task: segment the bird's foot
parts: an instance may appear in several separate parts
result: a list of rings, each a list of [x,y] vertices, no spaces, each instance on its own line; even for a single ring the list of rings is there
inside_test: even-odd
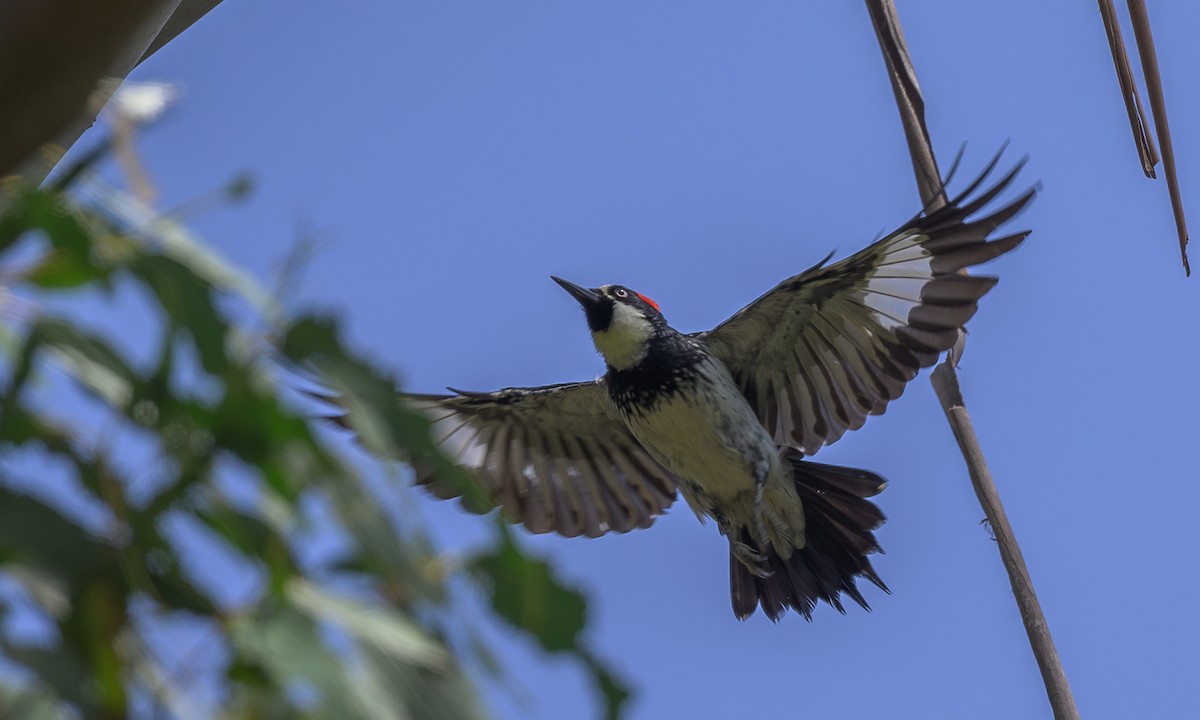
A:
[[[773,507],[764,504],[761,509],[762,515],[770,525],[776,536],[780,542],[776,545],[783,546],[777,549],[786,549],[794,546],[796,537],[795,533],[785,518],[781,515]]]
[[[731,541],[731,554],[748,569],[750,573],[760,578],[768,578],[774,575],[768,564],[768,555],[757,552],[751,545],[738,541]]]

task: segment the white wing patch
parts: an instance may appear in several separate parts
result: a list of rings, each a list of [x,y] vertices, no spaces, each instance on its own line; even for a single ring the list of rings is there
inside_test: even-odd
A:
[[[908,324],[909,312],[921,302],[921,291],[933,276],[932,265],[933,254],[919,243],[928,237],[917,234],[905,234],[896,239],[891,245],[875,269],[867,275],[865,284],[859,294],[863,304],[875,311],[875,320],[885,328],[891,330]]]
[[[785,281],[700,338],[726,365],[774,440],[811,454],[864,423],[868,415],[882,413],[924,366],[928,367],[958,339],[961,328],[976,313],[979,299],[996,283],[996,278],[958,272],[997,257],[1019,246],[1027,231],[991,238],[994,231],[1025,207],[1037,191],[1033,188],[988,214],[972,219],[1013,182],[1020,165],[991,186],[975,194],[995,164],[994,160],[979,178],[946,205],[919,215],[900,229],[847,258],[827,266],[822,263]]]

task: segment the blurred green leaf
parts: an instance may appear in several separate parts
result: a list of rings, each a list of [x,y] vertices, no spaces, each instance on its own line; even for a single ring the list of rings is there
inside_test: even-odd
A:
[[[24,585],[57,625],[58,642],[36,647],[16,646],[0,633],[0,650],[37,676],[27,718],[53,707],[54,695],[86,717],[200,713],[188,695],[189,685],[149,652],[136,610],[144,602],[170,613],[191,612],[221,636],[231,654],[221,687],[224,718],[367,718],[484,718],[474,676],[464,673],[458,658],[465,654],[501,670],[487,647],[460,647],[462,621],[447,580],[460,566],[438,557],[415,514],[385,506],[352,467],[322,444],[304,413],[291,409],[260,350],[275,340],[282,359],[320,373],[319,381],[338,393],[366,445],[376,454],[433,468],[441,489],[462,497],[467,508],[483,512],[493,504],[473,478],[442,456],[430,439],[428,421],[397,398],[395,380],[345,348],[332,319],[309,316],[283,326],[279,307],[253,280],[199,243],[177,222],[150,210],[86,171],[86,164],[68,175],[99,206],[79,208],[55,186],[13,189],[0,220],[0,252],[31,231],[42,232],[50,248],[14,277],[31,285],[33,304],[63,289],[101,285],[122,274],[145,285],[162,324],[154,367],[138,368],[105,336],[64,317],[39,316],[15,333],[4,327],[15,348],[0,399],[0,568]],[[584,661],[613,717],[629,693],[583,643],[584,597],[560,583],[547,563],[525,556],[507,530],[501,530],[497,548],[478,557],[469,568],[490,586],[496,615],[533,635],[550,652],[570,653]],[[229,616],[193,585],[194,562],[160,530],[167,513],[183,513],[214,531],[216,540],[269,568],[273,590]],[[104,512],[103,531],[91,532],[55,506],[10,489],[4,450],[35,447],[63,460],[80,481],[65,492]],[[54,364],[110,409],[101,437],[43,409],[30,378],[45,363]],[[309,498],[318,498],[346,532],[348,548],[312,567],[304,547]],[[251,477],[258,505],[216,477],[233,465]],[[232,321],[221,293],[231,294],[261,315],[243,323]],[[133,468],[113,467],[130,438],[149,461]],[[193,345],[200,367],[180,367]],[[325,641],[331,628],[341,631],[333,648]],[[249,189],[240,180],[227,189],[235,195]],[[137,687],[149,708],[130,702]],[[8,696],[0,686],[0,718]]]
[[[46,289],[70,288],[79,286],[96,278],[97,270],[91,263],[81,260],[78,256],[60,251],[52,251],[45,254],[37,263],[22,274],[24,280]]]
[[[415,667],[397,661],[395,657],[378,650],[375,646],[364,646],[360,668],[366,671],[372,682],[383,685],[405,708],[411,717],[423,720],[427,718],[441,720],[482,720],[488,716],[481,705],[480,700],[471,680],[455,664],[437,671]]]
[[[176,680],[177,673],[171,672],[135,634],[126,631],[119,640],[126,673],[131,679],[136,679],[142,687],[149,691],[158,702],[164,711],[164,715],[176,720],[203,720],[210,716],[191,693]]]
[[[230,624],[231,636],[236,650],[263,669],[275,687],[282,690],[301,682],[317,692],[311,707],[294,707],[295,717],[322,718],[357,718],[374,717],[364,713],[347,678],[341,658],[335,655],[321,638],[317,625],[312,619],[286,604],[277,604],[250,616],[239,616]]]
[[[305,681],[320,687],[321,681],[330,682],[340,675],[340,668],[320,638],[315,624],[308,618],[284,605],[276,603],[248,615],[234,617],[229,627],[231,639],[242,663],[234,666],[240,675],[246,674],[245,663],[251,663],[262,671],[273,687],[283,690],[292,682]]]
[[[8,204],[0,218],[0,253],[29,232],[35,230],[43,230],[52,246],[71,256],[80,264],[86,266],[91,266],[91,241],[88,233],[64,196],[53,192],[26,185],[17,189],[8,196]]]
[[[237,366],[228,374],[225,392],[214,411],[212,427],[216,444],[232,452],[245,463],[262,471],[269,485],[284,497],[294,499],[298,493],[297,473],[301,469],[293,466],[298,464],[317,472],[332,472],[334,464],[318,446],[303,418],[283,406],[273,389],[259,383],[255,373],[248,368]]]
[[[532,635],[545,650],[553,652],[578,650],[579,636],[585,624],[586,602],[582,594],[560,582],[549,565],[544,561],[528,556],[517,547],[509,530],[498,522],[500,543],[493,551],[474,558],[469,566],[491,591],[491,604],[496,613],[516,627]]]
[[[348,355],[339,339],[337,324],[328,318],[306,317],[295,322],[284,333],[280,348],[284,356],[301,367],[317,367],[321,372],[321,379],[338,393],[337,402],[344,408],[361,440],[369,451],[382,458],[401,458],[411,463],[432,466],[438,483],[449,491],[450,496],[461,497],[464,507],[478,513],[489,511],[494,505],[484,488],[465,471],[447,459],[431,440],[429,420],[405,406],[398,398],[395,380],[364,362]]]
[[[86,386],[118,408],[123,408],[128,402],[138,381],[137,374],[107,342],[98,336],[78,330],[71,324],[63,320],[51,318],[41,318],[33,327],[26,341],[32,346],[47,346],[56,350],[56,356],[71,373]]]
[[[381,580],[381,594],[392,604],[410,611],[419,605],[444,605],[448,600],[440,565],[428,538],[412,522],[397,528],[378,501],[355,479],[331,478],[322,483],[336,512],[346,520],[346,529],[355,539],[357,546],[353,555],[334,564],[330,569],[356,570]]]
[[[128,698],[122,675],[124,663],[118,652],[117,637],[125,626],[128,588],[122,585],[119,572],[99,567],[85,576],[70,597],[72,611],[58,622],[60,639],[54,647],[17,646],[3,639],[3,654],[29,669],[60,698],[81,708],[86,717],[126,717]]]
[[[227,325],[217,310],[211,285],[182,263],[165,255],[145,254],[131,261],[128,269],[152,290],[174,326],[190,334],[205,370],[216,375],[222,375],[228,366]]]
[[[270,577],[270,588],[273,595],[282,597],[290,579],[300,571],[294,559],[287,539],[278,534],[274,527],[257,517],[226,506],[197,508],[192,512],[229,544],[249,559],[258,560],[266,566]]]
[[[588,653],[583,657],[587,666],[591,672],[596,685],[604,702],[606,720],[616,720],[621,716],[622,710],[631,697],[631,692],[627,686],[609,670],[606,664],[599,661],[592,654]]]
[[[10,561],[20,563],[63,580],[76,590],[95,572],[103,572],[103,567],[115,561],[114,547],[104,540],[91,534],[44,503],[26,495],[16,493],[0,484],[0,546]]]
[[[435,669],[443,669],[449,661],[448,652],[414,623],[395,611],[379,606],[373,606],[335,595],[309,582],[297,579],[289,583],[288,595],[294,605],[314,618],[335,624],[362,642],[369,644],[403,662]]]
[[[69,716],[67,710],[50,691],[44,688],[34,687],[16,688],[0,683],[0,718],[19,718],[23,720],[64,720]]]
[[[499,544],[493,551],[474,557],[469,567],[491,592],[492,606],[496,613],[515,627],[532,635],[547,652],[568,652],[577,656],[588,669],[604,703],[605,717],[615,720],[632,694],[619,678],[585,646],[580,636],[586,623],[586,600],[582,593],[563,584],[546,562],[526,555],[514,542],[511,532],[501,521],[497,521]]]
[[[90,706],[89,685],[90,675],[89,670],[78,648],[64,644],[54,648],[17,646],[0,637],[0,646],[6,658],[21,665],[35,674],[42,689],[63,701],[79,707]]]

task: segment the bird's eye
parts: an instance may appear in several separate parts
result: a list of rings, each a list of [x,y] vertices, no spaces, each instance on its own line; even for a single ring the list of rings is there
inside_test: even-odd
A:
[[[614,290],[614,294],[617,298],[621,298],[623,299],[629,296],[629,292],[622,288],[618,288]]]

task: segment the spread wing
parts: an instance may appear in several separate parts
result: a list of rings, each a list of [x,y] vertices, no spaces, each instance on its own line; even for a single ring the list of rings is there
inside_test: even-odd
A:
[[[994,258],[1018,246],[1029,231],[988,239],[991,233],[1021,210],[1037,192],[1034,187],[1009,204],[977,220],[966,222],[1013,182],[1024,161],[988,189],[971,198],[997,164],[998,156],[962,194],[940,209],[918,215],[906,225],[854,255],[824,268],[823,263],[782,283],[700,338],[726,364],[775,441],[811,453],[841,437],[847,430],[860,428],[869,414],[881,414],[921,369],[935,363],[940,353],[954,346],[962,326],[977,312],[977,301],[997,283],[996,277],[966,275],[959,271]]]
[[[473,473],[509,519],[521,523],[534,533],[556,532],[569,537],[584,535],[589,537],[647,527],[675,500],[676,480],[640,447],[614,409],[602,380],[531,388],[509,388],[489,393],[460,392],[456,395],[401,395],[409,406],[427,415],[432,423],[432,437],[446,456]],[[455,491],[442,484],[427,468],[415,467],[418,482],[440,498],[454,497]],[[338,423],[352,428],[353,418],[340,418]]]

